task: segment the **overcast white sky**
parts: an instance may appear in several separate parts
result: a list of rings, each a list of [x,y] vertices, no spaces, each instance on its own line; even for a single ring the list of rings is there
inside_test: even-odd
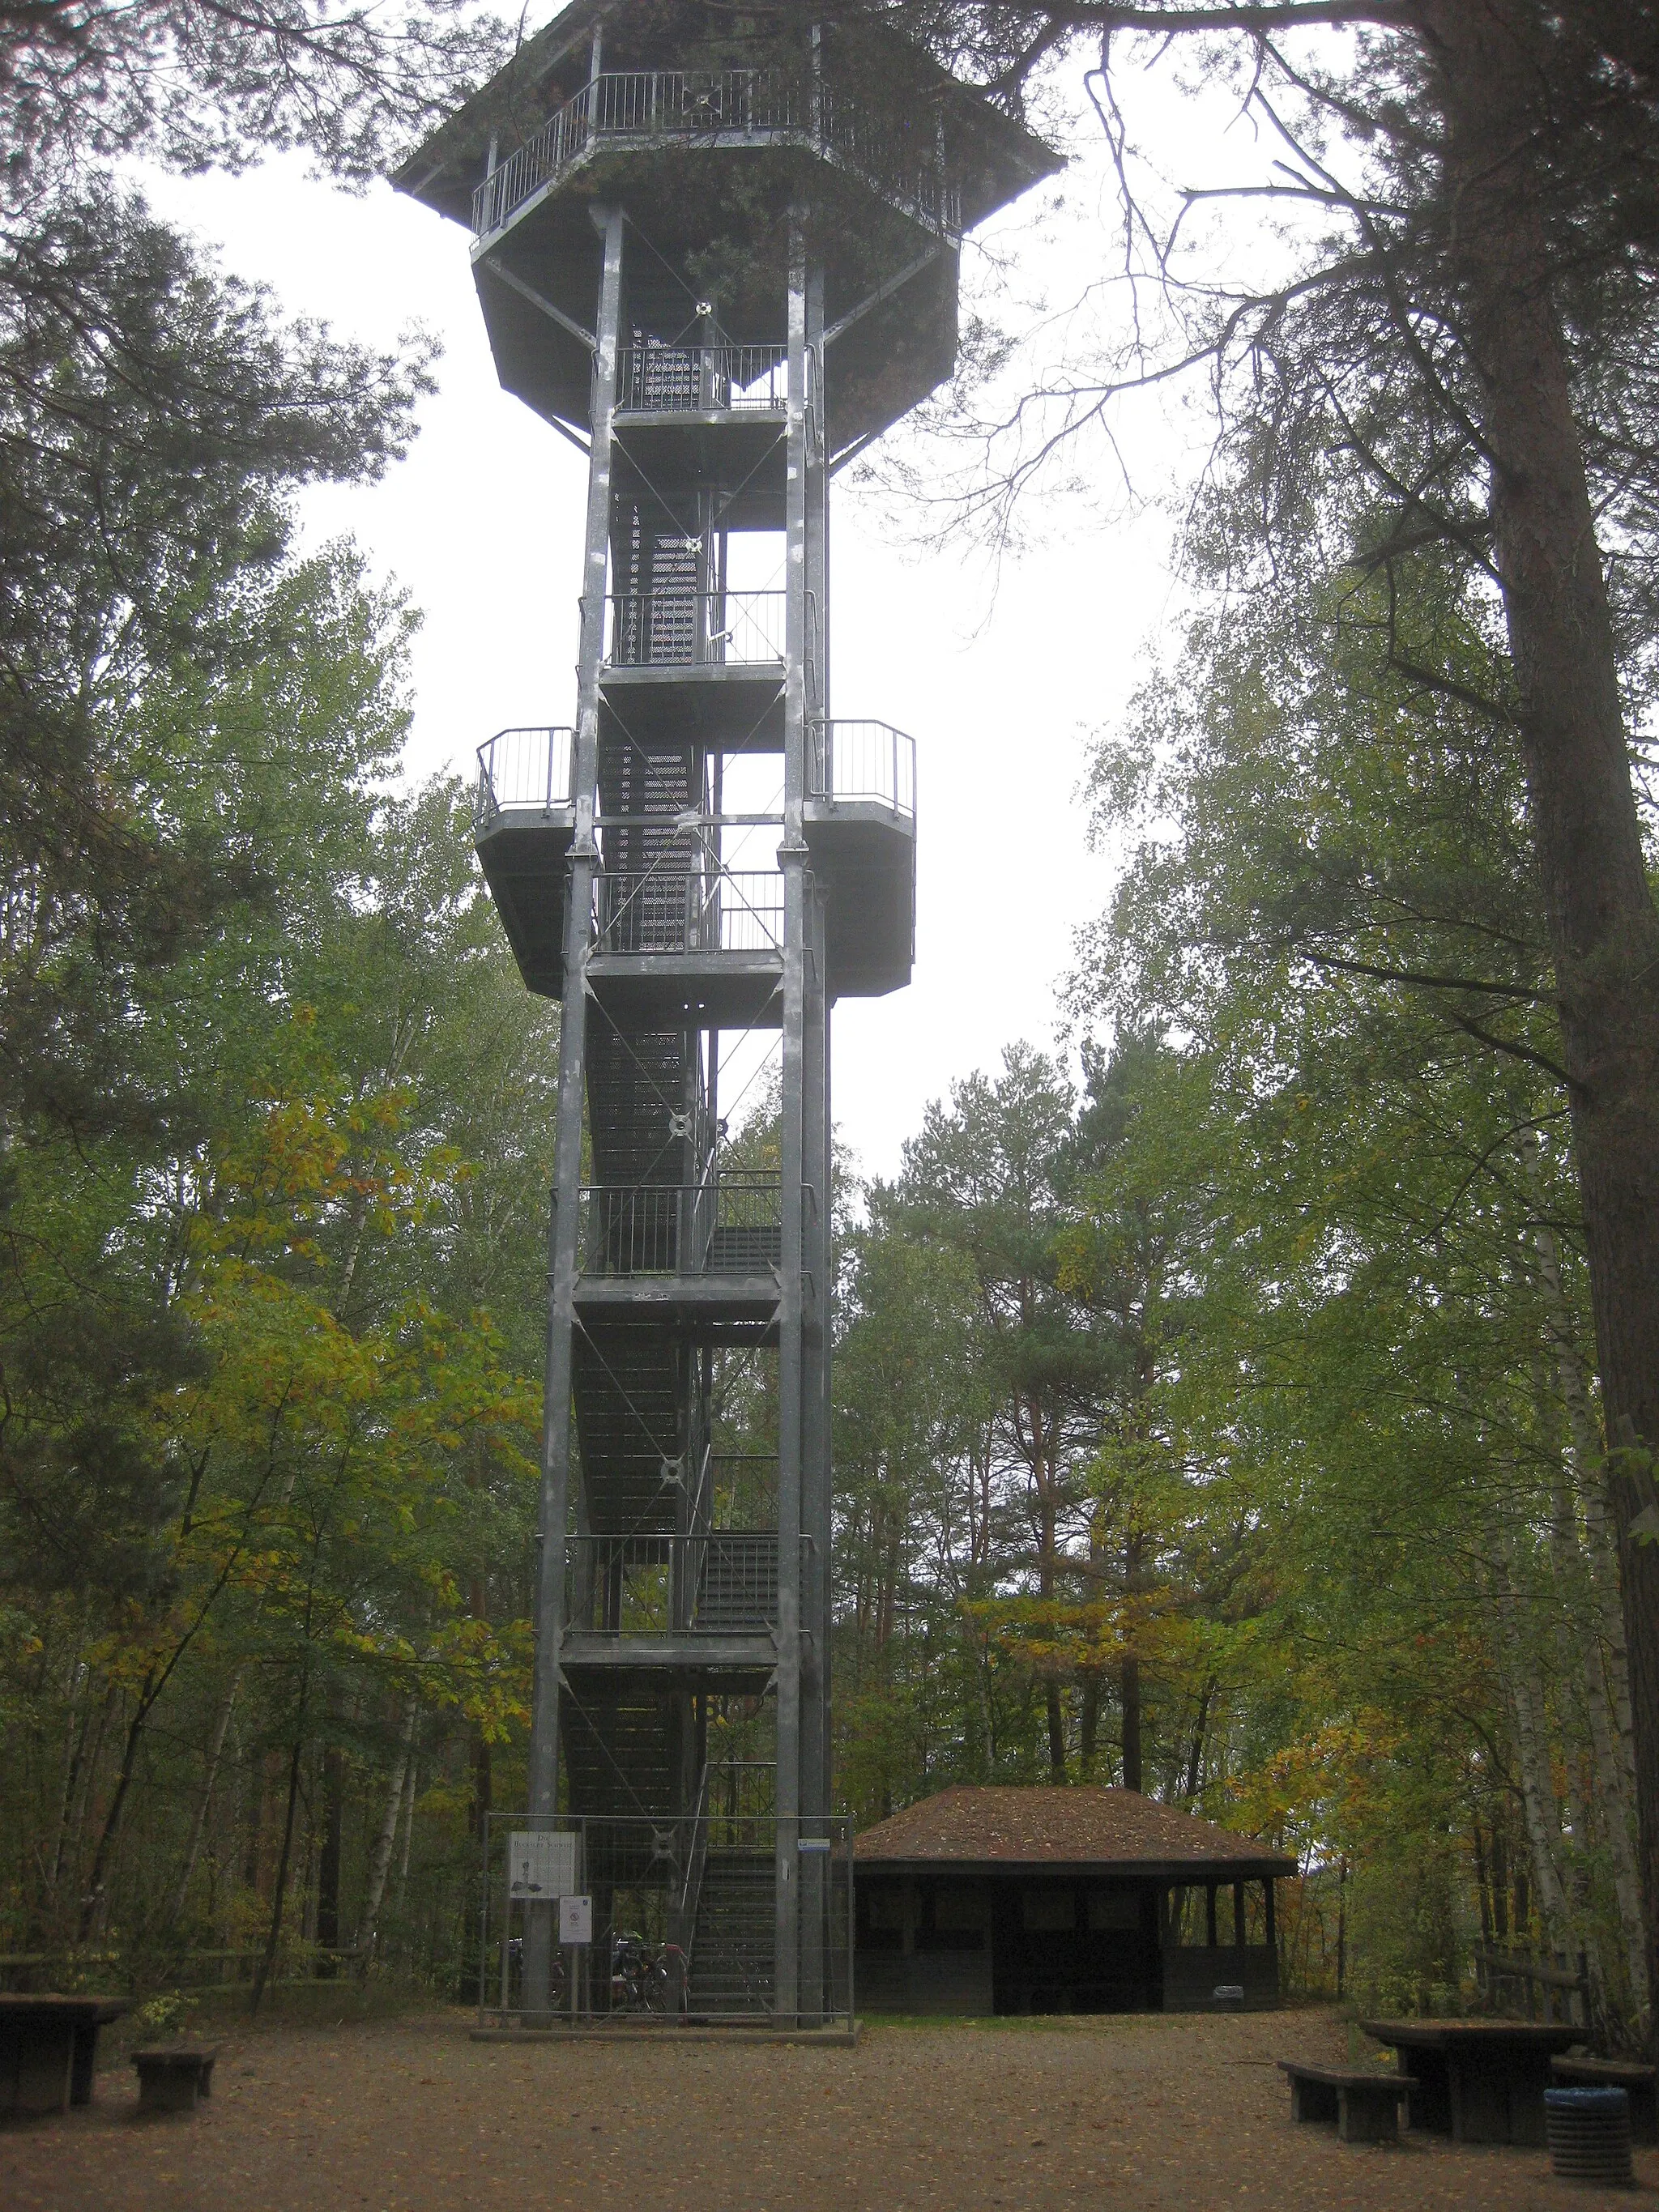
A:
[[[1085,732],[1119,713],[1137,674],[1144,641],[1168,628],[1178,608],[1165,557],[1167,524],[1156,511],[1091,522],[1056,500],[1026,518],[1037,544],[993,579],[972,547],[919,554],[867,496],[837,489],[832,528],[833,688],[837,715],[882,717],[918,738],[919,850],[917,960],[912,988],[880,1001],[842,1004],[835,1017],[834,1085],[836,1125],[866,1173],[891,1173],[927,1101],[1022,1037],[1047,1045],[1074,927],[1099,911],[1109,885],[1109,865],[1088,852],[1078,792]],[[145,179],[156,207],[221,247],[227,266],[270,284],[289,312],[325,317],[343,333],[383,343],[417,321],[442,339],[439,392],[425,403],[412,454],[375,487],[313,492],[303,505],[308,538],[349,532],[379,574],[396,577],[422,611],[410,772],[471,769],[474,746],[500,727],[571,720],[585,465],[556,434],[498,387],[472,286],[465,232],[382,186],[351,198],[279,162],[240,179]],[[1102,165],[1086,154],[1061,184],[987,227],[999,248],[1016,250],[1020,285],[1060,306],[1109,261],[1109,187]],[[1190,465],[1192,444],[1152,412],[1124,418],[1128,457],[1149,491],[1181,478]],[[1196,118],[1169,88],[1158,96],[1172,161],[1194,146]],[[964,292],[985,282],[985,266],[971,241],[963,257]],[[1249,167],[1260,156],[1247,143],[1232,150]],[[1230,118],[1212,109],[1219,144]]]

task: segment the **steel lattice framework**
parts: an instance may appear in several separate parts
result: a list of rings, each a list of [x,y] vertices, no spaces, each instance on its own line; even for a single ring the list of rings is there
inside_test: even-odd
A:
[[[915,783],[912,740],[882,723],[830,718],[828,663],[829,480],[952,369],[960,234],[1059,164],[1019,127],[889,33],[801,27],[734,60],[730,16],[568,8],[403,166],[398,185],[472,228],[475,276],[501,381],[586,453],[588,478],[575,713],[572,726],[504,732],[481,750],[476,837],[484,874],[528,988],[562,1000],[528,1826],[580,1832],[586,1861],[562,1861],[609,1930],[656,1885],[682,2008],[708,2016],[760,2012],[783,2026],[823,2020],[848,1999],[835,1967],[830,1723],[830,1008],[839,997],[884,994],[909,980],[914,930]],[[732,1164],[718,1096],[722,1036],[781,1032],[777,1167]],[[710,1412],[716,1361],[732,1345],[775,1352],[775,1451],[724,1480]],[[532,2018],[623,2002],[615,1972],[562,1981],[552,1916],[530,1900],[512,1976],[501,1946],[502,2005]],[[741,1697],[768,1701],[774,1756],[739,1774],[709,1765],[710,1705]],[[743,556],[770,537],[781,581],[746,588]],[[772,799],[733,798],[758,761],[777,770]]]

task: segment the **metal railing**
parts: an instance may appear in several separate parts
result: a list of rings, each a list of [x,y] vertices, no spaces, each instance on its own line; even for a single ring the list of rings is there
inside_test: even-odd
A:
[[[595,881],[594,949],[611,953],[673,953],[770,951],[781,948],[784,932],[784,878],[776,871],[672,872],[661,867],[644,872],[606,874]]]
[[[697,1798],[692,1818],[692,1839],[678,1895],[671,1900],[669,1923],[670,1942],[679,1950],[678,1982],[683,1996],[687,1994],[694,1960],[697,1916],[708,1854],[708,1830],[706,1817],[708,1767],[705,1762],[700,1778]]]
[[[783,413],[787,402],[787,348],[775,344],[726,345],[694,348],[648,344],[623,349],[619,367],[617,404],[618,412],[713,411]]]
[[[706,593],[672,589],[608,596],[611,666],[632,666],[766,664],[781,661],[784,654],[787,593],[782,590]]]
[[[753,1274],[777,1266],[781,1252],[781,1183],[775,1175],[723,1175],[697,1185],[619,1185],[584,1187],[580,1192],[580,1267],[585,1274],[611,1277],[646,1274]]]
[[[475,800],[475,823],[482,828],[506,807],[550,810],[573,803],[574,732],[568,727],[545,728],[517,727],[503,730],[477,749],[480,773]]]
[[[624,1637],[679,1634],[720,1635],[763,1633],[777,1621],[779,1539],[775,1532],[722,1531],[696,1534],[575,1535],[566,1539],[566,1600],[568,1625],[575,1631]]]
[[[712,1824],[735,1823],[756,1818],[770,1819],[776,1814],[776,1765],[771,1760],[712,1759],[705,1766],[707,1815]]]
[[[808,787],[810,796],[840,802],[868,802],[885,805],[905,818],[914,820],[915,810],[915,750],[914,738],[880,720],[836,720],[813,724],[808,736]]]
[[[744,69],[719,71],[603,72],[576,93],[532,137],[501,162],[473,191],[473,224],[479,239],[498,230],[536,193],[565,176],[598,141],[647,143],[673,140],[775,139],[821,148],[928,227],[954,238],[961,233],[960,194],[944,176],[938,150],[936,112],[929,106],[883,117],[847,93],[769,70]]]
[[[483,1848],[479,1964],[480,2026],[554,2025],[599,2019],[612,2027],[628,2021],[648,2034],[680,2021],[847,2029],[854,2011],[852,1824],[842,1815],[781,1821],[772,1815],[725,1809],[732,1778],[741,1802],[771,1802],[771,1770],[726,1769],[711,1761],[692,1811],[627,1816],[485,1814]],[[795,2004],[786,2012],[778,2000],[776,1867],[783,1853],[799,1868]],[[530,1895],[512,1877],[527,1838],[562,1838],[557,1888]],[[590,1900],[591,1942],[561,1944],[557,1907],[566,1893]]]

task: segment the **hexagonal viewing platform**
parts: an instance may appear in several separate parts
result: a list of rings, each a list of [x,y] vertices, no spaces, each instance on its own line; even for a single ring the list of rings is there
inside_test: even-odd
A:
[[[811,249],[823,268],[827,446],[831,464],[893,424],[952,372],[957,344],[957,246],[963,233],[1063,164],[1052,150],[908,43],[872,21],[823,27],[816,70],[783,49],[763,66],[660,68],[663,18],[577,4],[552,21],[395,173],[397,186],[473,229],[475,278],[502,383],[544,416],[586,431],[600,246],[586,210],[609,195],[625,200],[634,228],[666,265],[738,240],[732,210],[744,210],[740,252],[723,254],[727,320],[757,338],[778,320],[791,202],[811,208]],[[714,52],[732,45],[732,21],[723,14],[702,28]],[[688,9],[682,48],[698,43],[697,10]]]

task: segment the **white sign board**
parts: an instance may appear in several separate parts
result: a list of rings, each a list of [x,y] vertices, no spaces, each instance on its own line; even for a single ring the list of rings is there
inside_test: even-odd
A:
[[[560,1898],[560,1941],[562,1944],[588,1945],[592,1942],[592,1903],[591,1894],[567,1895]]]
[[[577,1838],[574,1833],[520,1832],[509,1836],[509,1898],[515,1899],[551,1900],[573,1892],[576,1886],[575,1858]]]

